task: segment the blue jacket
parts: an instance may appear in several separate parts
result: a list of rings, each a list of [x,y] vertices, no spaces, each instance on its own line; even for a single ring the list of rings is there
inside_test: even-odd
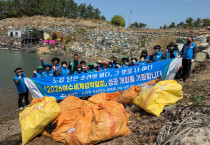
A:
[[[129,67],[130,65],[131,64],[125,65],[127,64],[122,64],[121,68]]]
[[[174,50],[173,53],[176,59],[178,56],[178,51],[176,50]],[[172,59],[170,56],[170,49],[168,49],[167,55],[167,59]]]
[[[42,73],[44,78],[45,77],[52,77],[53,75],[53,71],[51,69],[51,72],[50,70],[48,74],[46,71],[43,71]]]
[[[68,68],[64,68],[62,67],[58,70],[62,72],[59,72],[59,75],[62,76],[68,76],[70,74],[70,70]]]
[[[187,44],[188,46],[187,42],[183,47],[181,53],[183,57],[183,59],[195,59],[196,55],[196,44],[192,42],[192,43],[189,47],[187,52]]]
[[[22,72],[21,77],[20,84],[16,83],[16,81],[19,81],[19,77],[17,74],[14,78],[14,82],[16,86],[17,90],[19,94],[24,93],[28,90],[28,89],[25,83],[24,78],[27,76],[23,73]]]
[[[162,61],[162,52],[159,51],[157,54],[155,52],[152,56],[152,62],[155,62]]]
[[[36,72],[36,74],[32,77],[37,77],[38,78],[43,77],[43,73],[39,74],[41,73]]]

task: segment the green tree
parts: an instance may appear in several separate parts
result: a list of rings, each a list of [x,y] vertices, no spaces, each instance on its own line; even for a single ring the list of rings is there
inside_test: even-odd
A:
[[[135,22],[131,24],[130,27],[133,28],[138,28],[139,25],[138,22]]]
[[[114,15],[111,20],[111,23],[115,25],[125,27],[125,21],[123,17],[119,15]]]
[[[203,22],[202,27],[206,27],[210,26],[210,19],[203,19]]]
[[[194,21],[194,27],[199,28],[202,26],[202,20],[200,18],[196,18],[198,19]]]
[[[193,18],[189,17],[190,18],[187,18],[186,22],[187,26],[192,28],[193,26]]]
[[[172,22],[169,26],[169,28],[176,28],[175,22]]]
[[[145,28],[147,25],[143,23],[139,23],[139,26],[137,27],[141,28]]]

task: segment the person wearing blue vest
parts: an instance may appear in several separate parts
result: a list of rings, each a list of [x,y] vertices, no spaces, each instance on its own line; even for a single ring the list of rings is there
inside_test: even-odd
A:
[[[152,62],[155,62],[162,61],[162,52],[160,51],[161,47],[160,45],[156,45],[154,48],[154,54],[152,56]]]
[[[58,69],[60,68],[59,61],[60,63],[60,59],[56,57],[55,57],[51,60],[52,66],[51,64],[51,68],[53,71],[54,76],[58,76]],[[43,67],[44,68],[45,68],[45,64],[43,59],[41,56],[40,61],[41,59],[41,63]]]
[[[172,42],[173,43],[169,43],[171,44],[167,46],[166,55],[166,59],[171,59],[179,57],[178,56],[178,48],[176,44]]]
[[[83,72],[82,69],[82,65],[80,63],[78,66],[77,64],[77,70],[73,72],[75,73],[73,74],[85,74],[84,70]]]
[[[79,55],[78,54],[74,54],[74,59],[73,60],[69,62],[69,66],[68,67],[72,74],[73,73],[76,71],[77,71],[77,67],[80,63],[78,60]]]
[[[187,39],[187,43],[185,44],[184,45],[181,51],[181,56],[183,57],[182,62],[182,66],[183,68],[182,73],[182,77],[184,82],[189,78],[191,69],[191,65],[194,61],[196,57],[196,51],[197,47],[195,43],[193,43],[193,37],[191,36],[190,35]]]
[[[38,69],[34,71],[33,77],[37,77],[38,78],[43,77],[43,72],[42,74],[43,70],[43,67],[42,66],[38,66],[37,68]]]
[[[124,68],[125,67],[129,67],[130,66],[129,63],[129,58],[126,56],[125,55],[122,59],[123,64],[122,65],[121,67]]]
[[[121,66],[121,64],[118,60],[115,64],[114,70],[115,69],[119,69]]]
[[[48,63],[45,63],[44,68],[45,71],[42,72],[44,78],[45,77],[53,77],[53,76],[54,71],[52,71],[52,65]]]
[[[114,67],[112,61],[109,61],[107,68],[107,70],[111,70],[115,68]],[[116,62],[115,61],[115,63],[116,63]]]
[[[139,65],[142,65],[147,63],[147,62],[143,56],[141,56],[139,63]]]
[[[28,89],[26,85],[24,80],[26,76],[23,72],[22,68],[20,67],[19,67],[14,70],[14,74],[15,72],[16,74],[13,79],[13,80],[15,84],[19,95],[18,102],[18,106],[19,110],[22,110],[23,108],[22,101],[24,96],[25,98],[25,105],[27,106],[29,104],[28,95]]]
[[[117,60],[117,57],[113,57],[113,63],[112,61],[113,65],[113,68],[115,68]]]
[[[146,49],[142,50],[142,52],[140,58],[140,60],[143,56],[144,58],[144,59],[148,64],[150,61],[150,56],[148,54]]]
[[[108,64],[105,60],[102,65],[102,69],[99,71],[107,71],[108,69]]]
[[[100,60],[97,61],[97,67],[96,65],[95,69],[97,72],[102,70],[102,63],[104,63]]]
[[[61,66],[58,70],[58,76],[66,76],[70,75],[70,71],[68,67],[67,66],[67,62],[66,61],[62,61],[61,64]]]
[[[132,63],[131,61],[130,66],[136,66],[140,64],[137,62],[137,57],[135,56],[134,55],[131,59]]]
[[[92,73],[97,71],[94,69],[94,63],[90,63],[88,66],[88,70],[87,73]]]

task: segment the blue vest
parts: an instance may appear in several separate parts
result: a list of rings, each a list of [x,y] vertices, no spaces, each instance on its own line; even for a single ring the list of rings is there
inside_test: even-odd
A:
[[[149,61],[150,61],[150,57],[148,55],[145,59],[145,63],[147,59]]]
[[[38,78],[42,77],[40,73],[36,72],[36,77]],[[42,74],[43,76],[43,73]]]
[[[66,68],[61,67],[61,76],[68,76],[70,71],[68,70],[70,69]]]
[[[187,53],[186,55],[187,46],[187,42],[183,47],[183,59],[193,59],[193,50],[195,46],[196,48],[196,44],[194,43],[191,44],[191,47],[190,45]]]
[[[173,59],[171,58],[170,57],[170,50],[168,49],[167,55],[167,59]],[[177,50],[174,50],[173,53],[175,57],[176,59],[178,55],[178,54]]]
[[[155,52],[152,57],[152,62],[157,62],[162,60],[162,52],[159,51],[157,54]]]
[[[123,63],[121,67],[123,68],[128,67],[129,67],[129,63],[128,65],[124,64]]]
[[[87,73],[92,73],[97,71],[94,69],[90,70],[88,70]]]
[[[18,92],[19,94],[24,93],[28,90],[26,85],[24,81],[24,79],[26,76],[26,75],[22,73],[21,76],[21,80],[19,85],[14,81]],[[15,80],[19,80],[19,76],[17,74],[14,78]]]
[[[46,71],[44,71],[42,73],[44,78],[45,77],[52,77],[53,75],[53,71],[49,71],[49,73],[48,75]]]
[[[139,63],[139,65],[147,64],[145,63],[147,63],[145,59],[142,63],[141,61],[137,63]]]

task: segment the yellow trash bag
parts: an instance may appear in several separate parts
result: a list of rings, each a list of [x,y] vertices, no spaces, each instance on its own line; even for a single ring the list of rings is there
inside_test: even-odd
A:
[[[179,100],[183,98],[182,90],[182,86],[174,80],[167,80],[165,81],[161,81],[154,86],[155,87],[147,88],[143,88],[140,93],[135,99],[133,102],[149,113],[151,113],[157,116],[161,115],[160,114],[163,110],[165,105],[171,105],[175,103]]]
[[[19,121],[21,126],[22,138],[22,143],[23,145],[27,143],[36,136],[41,133],[50,122],[54,121],[54,120],[61,112],[61,108],[60,110],[59,104],[56,103],[56,99],[53,97],[46,97],[41,103],[37,103],[34,105],[30,107],[26,107],[19,115]]]

